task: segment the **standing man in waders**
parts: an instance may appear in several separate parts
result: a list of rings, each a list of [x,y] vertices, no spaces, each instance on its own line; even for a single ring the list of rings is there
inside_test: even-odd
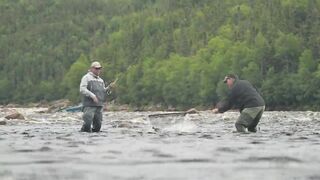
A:
[[[82,100],[83,110],[83,125],[80,132],[99,132],[101,128],[102,116],[103,106],[106,99],[107,91],[116,84],[112,83],[106,88],[104,82],[99,76],[101,72],[102,68],[101,64],[96,61],[91,64],[87,74],[82,77],[80,85],[80,92],[83,96]]]
[[[240,115],[235,124],[235,126],[238,132],[246,132],[246,130],[253,132],[257,132],[257,126],[261,118],[265,108],[265,103],[263,99],[255,88],[251,84],[251,83],[246,80],[240,80],[236,75],[232,74],[228,74],[224,79],[224,83],[226,83],[230,91],[229,92],[227,99],[219,102],[217,107],[211,111],[215,113],[222,113],[230,109],[234,106],[240,109]]]

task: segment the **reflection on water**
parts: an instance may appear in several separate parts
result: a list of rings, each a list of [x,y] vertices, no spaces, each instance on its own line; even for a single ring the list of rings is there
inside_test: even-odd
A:
[[[13,120],[7,121],[7,125],[0,126],[0,180],[6,180],[19,179],[23,180],[62,179],[131,179],[241,179],[320,179],[320,158],[318,154],[320,147],[320,114],[316,112],[266,112],[261,120],[259,132],[246,134],[233,133],[235,120],[238,116],[238,112],[230,112],[223,114],[213,114],[205,111],[198,114],[174,115],[155,117],[150,115],[156,112],[105,112],[102,130],[100,133],[87,133],[79,132],[82,122],[80,113],[64,113],[42,114],[29,110],[25,110],[26,120]]]

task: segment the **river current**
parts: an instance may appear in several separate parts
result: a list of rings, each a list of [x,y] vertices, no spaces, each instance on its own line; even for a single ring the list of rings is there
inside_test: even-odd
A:
[[[103,180],[107,179],[126,180],[160,180],[233,179],[282,179],[301,179],[320,180],[320,112],[287,112],[269,111],[265,112],[259,125],[260,130],[256,133],[235,133],[234,124],[239,114],[238,112],[229,112],[222,114],[214,114],[208,111],[201,111],[197,114],[157,116],[148,116],[167,112],[104,112],[103,117],[102,131],[98,133],[89,133],[79,132],[82,122],[82,112],[72,113],[65,112],[51,113],[41,113],[36,109],[16,109],[27,118],[23,120],[7,120],[7,125],[0,125],[0,180],[7,180]],[[0,115],[3,120],[6,111],[1,111]]]

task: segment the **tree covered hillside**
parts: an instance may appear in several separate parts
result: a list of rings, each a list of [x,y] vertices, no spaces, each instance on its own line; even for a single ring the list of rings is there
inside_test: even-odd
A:
[[[306,109],[318,109],[320,102],[320,0],[169,0],[92,0],[88,1],[78,0],[1,0],[0,5],[0,100],[2,104],[11,102],[22,103],[68,98],[78,103],[80,99],[78,89],[81,77],[85,74],[92,59],[99,60],[103,65],[103,78],[108,82],[118,78],[118,87],[114,97],[118,103],[124,103],[136,106],[157,105],[185,108],[196,106],[213,106],[226,91],[222,80],[225,74],[232,72],[238,74],[240,78],[249,80],[261,91],[269,109],[282,107]]]

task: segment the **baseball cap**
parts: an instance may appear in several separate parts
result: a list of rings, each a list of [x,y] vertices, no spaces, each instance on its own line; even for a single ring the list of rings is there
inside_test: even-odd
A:
[[[93,63],[92,61],[91,67],[96,68],[102,68],[101,64],[99,62],[95,61]]]
[[[232,79],[230,78],[234,79],[237,79],[237,76],[233,74],[227,74],[224,78],[223,82],[226,83],[228,79]]]

